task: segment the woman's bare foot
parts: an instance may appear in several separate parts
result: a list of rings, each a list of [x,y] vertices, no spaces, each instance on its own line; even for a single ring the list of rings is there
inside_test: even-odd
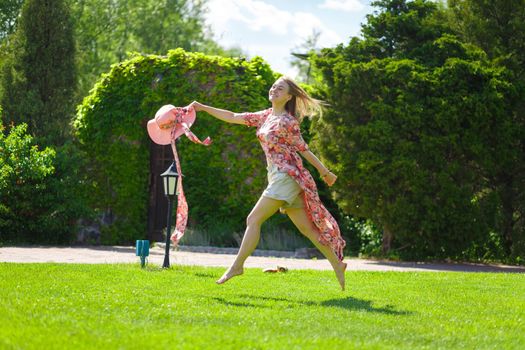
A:
[[[334,269],[337,278],[340,284],[342,291],[346,290],[345,289],[345,273],[347,266],[347,264],[341,261],[336,269]]]
[[[218,284],[222,284],[224,283],[233,277],[244,274],[243,273],[243,268],[236,268],[230,267],[223,275],[220,279],[215,282]]]

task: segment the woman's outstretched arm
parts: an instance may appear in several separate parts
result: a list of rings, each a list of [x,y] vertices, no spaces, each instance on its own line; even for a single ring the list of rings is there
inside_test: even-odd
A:
[[[230,111],[209,106],[200,103],[196,101],[193,101],[190,106],[193,106],[196,111],[203,111],[213,116],[218,119],[229,123],[240,124],[245,124],[245,120],[242,117],[235,113]]]

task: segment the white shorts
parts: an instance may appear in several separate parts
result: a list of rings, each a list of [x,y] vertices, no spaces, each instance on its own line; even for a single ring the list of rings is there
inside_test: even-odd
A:
[[[268,185],[264,191],[262,196],[278,200],[282,200],[286,202],[282,207],[283,209],[290,208],[304,208],[303,191],[299,185],[291,176],[284,172],[280,172],[275,165],[272,165],[267,168],[268,172]]]

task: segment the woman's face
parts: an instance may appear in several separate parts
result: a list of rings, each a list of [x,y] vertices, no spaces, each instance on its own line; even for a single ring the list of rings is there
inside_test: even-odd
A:
[[[280,79],[278,79],[272,86],[269,91],[269,100],[273,103],[286,103],[292,97],[289,93],[289,86],[284,80]]]

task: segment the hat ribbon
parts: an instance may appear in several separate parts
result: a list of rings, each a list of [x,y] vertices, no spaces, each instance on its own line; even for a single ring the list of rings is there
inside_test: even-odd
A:
[[[209,136],[203,142],[192,132],[186,122],[183,122],[181,117],[180,119],[178,114],[176,123],[173,123],[171,135],[172,135],[171,145],[179,177],[177,187],[177,197],[178,195],[176,221],[175,228],[170,238],[174,245],[177,245],[180,240],[183,236],[187,225],[188,213],[188,205],[185,197],[182,183],[183,181],[182,172],[178,154],[176,147],[176,142],[175,135],[176,125],[179,124],[183,127],[184,133],[192,142],[206,146],[209,146],[212,142]],[[184,109],[185,113],[188,110]]]

